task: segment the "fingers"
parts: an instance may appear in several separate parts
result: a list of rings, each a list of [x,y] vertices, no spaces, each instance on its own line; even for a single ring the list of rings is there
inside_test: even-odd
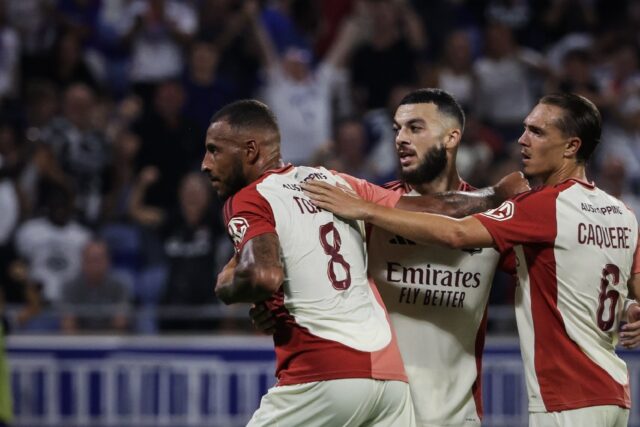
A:
[[[309,181],[311,182],[302,183],[303,193],[310,198],[312,203],[319,208],[329,208],[334,200],[336,188],[333,186],[324,182],[314,181]]]
[[[629,349],[638,347],[640,344],[640,321],[635,321],[637,322],[628,323],[623,326],[620,335],[620,344],[624,347]]]
[[[252,306],[249,311],[250,316],[254,327],[259,331],[263,333],[271,335],[275,333],[276,328],[276,323],[275,319],[272,314],[267,308],[264,304],[258,304]]]
[[[315,195],[315,194],[322,195],[331,193],[335,188],[334,186],[325,182],[312,180],[314,181],[309,181],[301,183],[301,187],[302,187],[304,191]]]

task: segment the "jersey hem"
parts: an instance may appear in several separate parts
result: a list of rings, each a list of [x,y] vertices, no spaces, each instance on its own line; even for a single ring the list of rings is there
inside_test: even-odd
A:
[[[373,375],[369,372],[352,372],[344,372],[328,373],[308,375],[304,375],[288,378],[279,379],[276,386],[293,385],[319,381],[325,381],[341,379],[358,378],[366,378],[384,381],[399,381],[408,383],[408,379],[406,375],[390,373],[388,374],[385,373]]]
[[[587,407],[611,405],[621,407],[625,409],[630,409],[631,405],[630,402],[623,399],[591,399],[587,400],[584,400],[567,403],[550,404],[543,406],[529,406],[529,412],[534,412],[538,413],[543,412],[556,412],[579,409]]]

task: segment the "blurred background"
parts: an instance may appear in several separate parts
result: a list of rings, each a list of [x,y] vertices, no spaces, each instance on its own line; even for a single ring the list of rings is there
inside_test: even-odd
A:
[[[466,110],[467,125],[457,159],[463,179],[480,188],[519,168],[518,139],[524,118],[541,95],[561,90],[587,95],[601,110],[604,120],[603,140],[590,166],[590,178],[638,212],[640,185],[640,0],[0,0],[0,297],[9,358],[15,425],[83,426],[88,425],[242,425],[273,381],[271,341],[253,332],[245,306],[226,307],[216,301],[213,291],[216,274],[233,253],[221,221],[220,203],[199,171],[208,119],[220,106],[237,99],[256,97],[266,102],[279,117],[284,161],[332,168],[381,184],[397,177],[392,114],[403,95],[417,87],[440,87],[452,93]],[[518,426],[526,421],[526,402],[513,316],[513,285],[509,277],[498,274],[491,293],[485,379],[486,426]],[[640,357],[625,352],[634,379],[640,378]],[[0,422],[8,394],[0,389]],[[631,422],[640,425],[636,411]]]

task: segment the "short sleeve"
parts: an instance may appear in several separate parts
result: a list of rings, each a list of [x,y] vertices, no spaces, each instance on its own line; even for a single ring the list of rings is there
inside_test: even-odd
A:
[[[554,242],[557,232],[556,208],[555,204],[558,191],[540,190],[533,190],[510,200],[506,201],[497,208],[473,215],[477,219],[482,223],[492,236],[499,251],[503,253],[520,244],[541,244]]]
[[[397,192],[380,187],[365,180],[341,173],[336,174],[346,181],[360,197],[370,202],[389,207],[394,207],[400,199],[402,195]]]
[[[245,188],[232,197],[227,200],[224,207],[224,220],[227,227],[227,231],[234,245],[236,252],[239,253],[247,242],[253,238],[266,233],[276,233],[274,216],[270,204],[253,188]]]

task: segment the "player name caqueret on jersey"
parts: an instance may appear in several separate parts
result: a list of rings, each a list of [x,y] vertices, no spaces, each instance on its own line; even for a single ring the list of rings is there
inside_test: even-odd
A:
[[[631,230],[629,227],[614,226],[609,227],[579,222],[577,228],[577,240],[579,244],[586,245],[596,246],[600,248],[625,249],[629,249],[629,241]]]

